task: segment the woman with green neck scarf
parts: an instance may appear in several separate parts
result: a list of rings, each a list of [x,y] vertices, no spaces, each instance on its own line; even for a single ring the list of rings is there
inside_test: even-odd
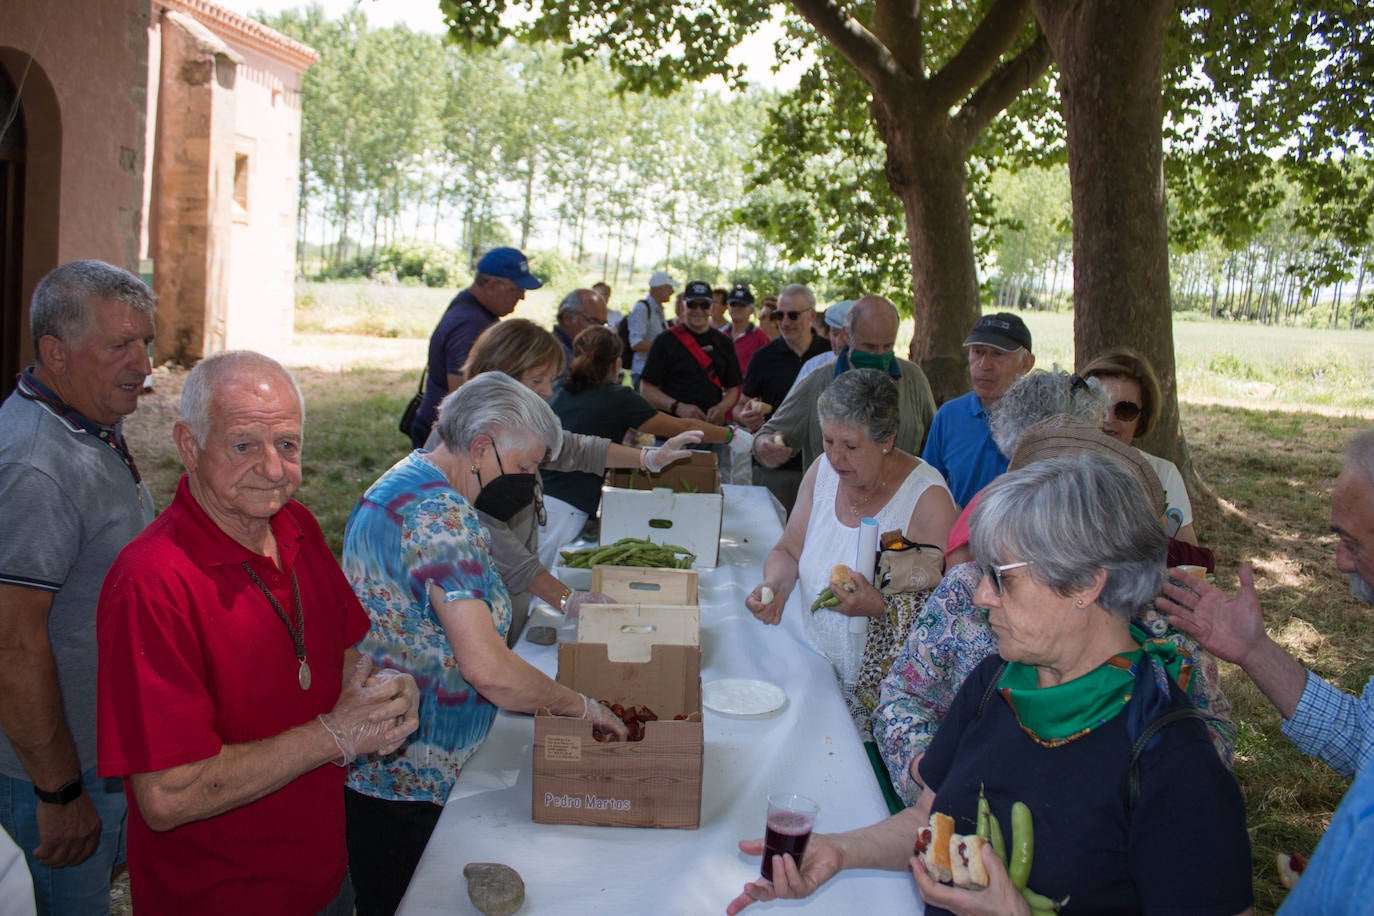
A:
[[[726,912],[735,913],[754,900],[805,896],[842,868],[911,869],[927,912],[1029,914],[1030,906],[990,847],[980,854],[990,878],[987,888],[967,889],[936,883],[911,849],[933,811],[950,815],[959,834],[974,833],[980,793],[985,795],[1012,849],[1021,843],[1011,836],[1013,804],[1029,806],[1035,834],[1027,887],[1055,901],[1070,897],[1072,912],[1230,914],[1249,913],[1253,903],[1249,844],[1240,789],[1217,755],[1201,720],[1184,714],[1150,736],[1146,729],[1174,710],[1191,707],[1184,691],[1191,661],[1172,644],[1147,639],[1130,625],[1131,615],[1155,596],[1163,579],[1166,538],[1139,482],[1109,458],[1049,459],[1005,475],[986,488],[972,519],[972,548],[983,575],[974,599],[987,609],[999,649],[965,681],[917,770],[925,787],[916,805],[878,824],[839,835],[812,835],[800,871],[791,860],[773,862],[773,883],[753,882]],[[1140,739],[1143,749],[1133,765],[1133,747]]]

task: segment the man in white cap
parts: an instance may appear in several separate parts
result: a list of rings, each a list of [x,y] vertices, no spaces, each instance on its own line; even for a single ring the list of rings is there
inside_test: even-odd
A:
[[[979,491],[1008,468],[1008,459],[993,442],[989,425],[989,411],[1014,383],[1034,367],[1031,336],[1023,321],[1012,312],[981,316],[963,345],[967,351],[973,390],[942,405],[935,415],[921,458],[945,476],[956,503],[963,507]]]
[[[665,271],[656,271],[650,276],[648,295],[634,303],[626,319],[630,347],[633,352],[633,363],[631,367],[632,386],[637,388],[649,350],[654,340],[666,327],[663,305],[669,300],[675,288],[675,280]]]

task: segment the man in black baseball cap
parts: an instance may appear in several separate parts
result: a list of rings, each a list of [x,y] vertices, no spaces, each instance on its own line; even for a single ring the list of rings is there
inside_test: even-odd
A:
[[[683,321],[658,336],[651,345],[639,383],[639,391],[655,408],[676,416],[692,418],[720,424],[738,399],[741,377],[733,344],[728,337],[710,326],[710,311],[713,300],[711,284],[694,279],[687,283],[683,291],[684,310]]]
[[[964,342],[968,352],[972,391],[941,406],[935,416],[921,457],[945,476],[956,503],[963,506],[988,483],[1007,469],[1008,457],[1001,454],[992,440],[988,422],[989,410],[1015,381],[1034,366],[1031,334],[1020,317],[1012,313],[1002,312],[982,316]]]

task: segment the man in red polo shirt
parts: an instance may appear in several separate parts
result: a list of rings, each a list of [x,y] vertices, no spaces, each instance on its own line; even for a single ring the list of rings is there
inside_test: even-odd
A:
[[[350,913],[353,901],[347,874],[341,767],[359,753],[388,752],[416,727],[417,690],[409,676],[379,675],[354,648],[369,622],[309,511],[291,498],[300,483],[303,407],[297,386],[280,364],[258,354],[238,350],[204,359],[188,376],[173,434],[186,470],[172,504],[119,554],[105,581],[97,610],[99,767],[101,776],[123,776],[129,805],[128,860],[134,906],[140,914],[231,913],[279,914]]]

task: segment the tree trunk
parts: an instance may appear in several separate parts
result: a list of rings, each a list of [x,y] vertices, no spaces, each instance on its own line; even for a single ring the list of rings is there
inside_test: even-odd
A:
[[[981,314],[973,249],[962,151],[950,136],[944,117],[932,124],[910,116],[900,119],[884,117],[880,105],[874,104],[879,129],[887,143],[886,177],[903,204],[912,268],[914,330],[908,356],[927,374],[937,405],[970,390],[967,360],[962,344]]]
[[[520,250],[525,251],[528,244],[532,223],[532,199],[536,167],[533,157],[529,157],[528,161],[521,221],[521,233]]]
[[[1075,363],[1080,366],[1108,347],[1126,345],[1143,352],[1157,373],[1162,393],[1159,422],[1141,447],[1177,463],[1191,492],[1204,490],[1190,462],[1179,419],[1174,342],[1169,297],[1167,224],[1162,165],[1162,63],[1165,34],[1175,6],[1168,0],[1032,0],[1032,10],[1047,37],[1060,74],[1059,87],[1066,126],[1073,220]]]

